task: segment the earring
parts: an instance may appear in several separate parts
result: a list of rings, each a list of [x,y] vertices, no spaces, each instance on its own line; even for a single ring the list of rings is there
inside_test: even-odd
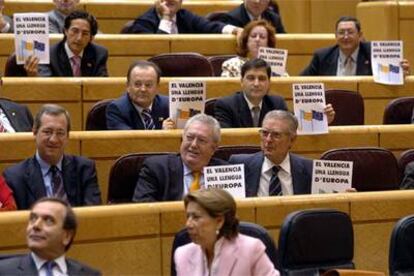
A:
[[[218,230],[220,229],[216,229],[216,235],[218,236],[220,231]]]

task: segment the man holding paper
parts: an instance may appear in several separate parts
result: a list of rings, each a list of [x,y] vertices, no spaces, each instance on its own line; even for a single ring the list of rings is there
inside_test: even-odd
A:
[[[283,98],[277,95],[269,95],[271,71],[271,67],[263,59],[253,59],[248,61],[242,66],[241,73],[241,85],[242,91],[237,92],[233,95],[221,98],[216,101],[214,108],[214,116],[219,122],[222,128],[258,127],[262,126],[263,119],[267,112],[274,110],[287,110],[287,106]],[[335,112],[332,106],[328,104],[323,111],[327,114],[328,123],[334,120]]]
[[[142,129],[152,130],[153,129],[170,129],[175,128],[174,122],[169,117],[169,103],[168,96],[158,95],[161,72],[157,65],[148,61],[137,61],[130,65],[127,75],[127,82],[126,93],[119,98],[111,102],[106,109],[106,122],[108,130],[119,130]]]
[[[335,29],[336,45],[329,47],[320,49],[316,51],[310,63],[301,73],[302,76],[344,76],[367,75],[372,75],[371,60],[371,47],[370,42],[363,42],[364,39],[359,20],[357,18],[350,16],[342,16],[336,23]],[[404,59],[400,62],[405,75],[409,75],[410,67],[408,60]]]
[[[295,142],[297,135],[298,122],[296,118],[292,113],[282,110],[274,110],[267,113],[263,121],[263,126],[259,131],[261,139],[261,151],[253,154],[237,154],[230,157],[229,162],[233,164],[245,164],[246,197],[303,194],[311,194],[312,172],[313,165],[312,161],[289,152]]]
[[[141,169],[133,197],[133,202],[142,202],[165,201],[182,200],[183,196],[189,192],[197,190],[204,186],[204,182],[203,171],[205,166],[227,165],[227,162],[212,157],[220,141],[220,125],[213,117],[203,114],[197,114],[187,121],[183,131],[182,141],[179,154],[164,155],[149,157],[145,160]]]

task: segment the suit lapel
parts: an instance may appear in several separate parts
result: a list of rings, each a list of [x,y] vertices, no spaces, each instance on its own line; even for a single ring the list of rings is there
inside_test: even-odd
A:
[[[73,160],[67,156],[64,155],[62,162],[62,178],[65,192],[66,192],[69,201],[72,205],[76,205],[80,204],[80,200],[78,200],[78,196],[80,199],[80,195],[77,192],[77,180],[76,182],[77,176],[76,167],[73,163]]]
[[[143,122],[141,119],[140,115],[139,115],[137,110],[130,99],[128,94],[126,94],[127,99],[128,103],[129,118],[131,118],[131,125],[132,125],[134,129],[145,129],[145,127]]]
[[[240,122],[240,127],[252,127],[253,125],[253,121],[249,107],[243,95],[243,92],[241,92],[237,94],[237,96],[238,98],[236,102],[241,103],[238,107],[238,110]]]
[[[324,65],[325,69],[323,70],[329,75],[336,75],[337,73],[338,60],[339,54],[339,49],[337,45],[334,50],[332,55],[329,56],[326,61],[326,65]]]
[[[302,163],[298,161],[298,160],[295,155],[290,154],[290,162],[291,168],[292,180],[293,190],[294,194],[301,194],[306,193],[306,181],[307,181],[305,177],[304,167]]]
[[[37,269],[33,260],[29,253],[28,255],[22,256],[20,260],[20,262],[17,269],[20,271],[21,271],[21,275],[37,275]]]
[[[254,154],[251,159],[247,164],[247,168],[245,168],[246,173],[245,177],[246,185],[246,196],[249,197],[253,197],[257,196],[260,181],[261,171],[262,166],[264,158],[262,152],[257,152],[259,153]]]
[[[164,118],[160,116],[161,108],[160,98],[157,94],[154,99],[153,104],[151,110],[151,115],[155,124],[157,130],[162,128],[162,121],[166,118]]]
[[[0,101],[0,107],[3,111],[10,123],[13,128],[16,132],[23,128],[21,127],[18,118],[16,118],[18,111],[13,109],[10,109],[10,106],[5,101],[1,100]]]
[[[66,53],[64,46],[64,42],[62,41],[58,47],[57,52],[58,58],[57,62],[59,63],[58,66],[60,67],[62,75],[69,76],[73,76],[72,68],[70,63],[69,58]]]
[[[32,199],[32,200],[28,199],[28,201],[30,205],[32,201],[34,202],[35,200],[40,198],[46,196],[46,190],[40,166],[35,157],[34,157],[30,160],[31,164],[27,167],[27,169],[24,183],[26,184],[29,195]]]
[[[171,199],[180,200],[183,198],[184,190],[183,188],[184,184],[183,166],[181,158],[179,155],[173,155],[169,157],[169,160],[168,164],[170,168],[169,173],[170,182],[168,183],[169,187],[166,187],[165,194],[169,194],[171,195]]]
[[[231,241],[224,239],[223,242],[221,249],[220,258],[219,270],[218,275],[232,275],[232,272],[238,260],[238,253],[237,255],[239,248],[235,238]]]
[[[92,50],[90,42],[85,48],[83,54],[81,62],[81,75],[84,76],[93,76],[94,74],[93,72],[96,67],[96,53]]]
[[[372,75],[371,65],[370,58],[370,54],[367,53],[368,52],[370,53],[370,51],[367,51],[365,45],[366,44],[360,43],[360,46],[357,59],[357,66],[356,75]]]

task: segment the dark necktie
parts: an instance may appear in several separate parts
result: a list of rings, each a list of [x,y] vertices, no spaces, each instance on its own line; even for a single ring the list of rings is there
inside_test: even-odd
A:
[[[142,112],[143,117],[145,126],[145,129],[147,129],[151,130],[155,128],[155,126],[149,109],[144,109]]]
[[[269,184],[269,196],[277,196],[282,195],[282,193],[281,184],[277,174],[278,174],[279,168],[278,166],[273,166],[272,169],[272,175]]]
[[[52,166],[51,165],[50,170],[52,174],[52,182],[51,180],[52,185],[53,195],[66,201],[68,201],[66,193],[64,189],[64,187],[61,175],[57,167],[56,166]]]
[[[253,127],[257,127],[259,126],[260,112],[260,108],[259,106],[255,106],[253,107],[252,108],[252,112]]]
[[[47,276],[53,276],[53,269],[55,265],[56,267],[56,265],[55,261],[49,261],[43,264],[43,265],[45,269],[46,275]]]

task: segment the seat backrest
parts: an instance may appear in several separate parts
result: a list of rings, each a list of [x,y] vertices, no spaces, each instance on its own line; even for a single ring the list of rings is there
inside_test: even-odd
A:
[[[214,76],[221,76],[222,70],[222,63],[227,60],[236,56],[237,55],[219,55],[217,56],[212,56],[208,57],[208,59],[212,66],[214,74]]]
[[[94,104],[90,110],[87,115],[86,124],[86,130],[107,130],[106,119],[106,109],[109,104],[112,100],[113,99],[104,99]]]
[[[360,148],[343,148],[330,150],[322,154],[321,159],[330,160],[353,161],[352,187],[359,191],[373,191],[394,190],[399,189],[399,185],[401,177],[397,161],[392,152],[386,149],[373,147],[364,147]]]
[[[278,257],[277,249],[272,237],[269,234],[266,229],[259,225],[254,223],[246,222],[239,222],[239,232],[245,235],[249,236],[254,237],[261,240],[266,247],[266,253],[274,265],[277,269],[279,268]],[[175,235],[172,247],[171,256],[171,275],[176,275],[174,260],[174,253],[177,248],[191,242],[189,235],[186,228],[184,228]]]
[[[148,59],[149,61],[153,62],[159,66],[164,77],[168,77],[183,76],[187,77],[204,76],[213,76],[213,70],[211,65],[207,58],[200,54],[191,52],[184,52],[180,53],[167,53],[154,56]]]
[[[335,111],[335,117],[334,121],[330,124],[331,126],[342,125],[364,125],[364,102],[362,97],[360,93],[354,91],[342,90],[327,90],[325,92],[326,104],[331,103]]]
[[[414,275],[414,215],[410,215],[403,218],[398,221],[394,227],[391,235],[389,253],[389,275]]]
[[[402,97],[393,100],[389,102],[385,108],[383,118],[383,124],[411,124],[412,120],[413,111],[414,103],[414,97]]]
[[[224,160],[229,160],[230,156],[234,154],[246,154],[255,153],[261,150],[260,146],[254,145],[236,145],[232,146],[219,146],[216,150],[213,157],[218,158]]]
[[[205,114],[210,115],[208,116],[213,116],[214,118],[214,107],[215,103],[217,100],[217,98],[210,98],[205,101]]]
[[[311,275],[331,269],[336,268],[354,268],[353,259],[353,253],[354,243],[352,222],[348,214],[342,212],[334,209],[310,209],[293,212],[286,217],[281,227],[278,246],[279,262],[281,275]]]
[[[123,203],[132,202],[132,199],[137,181],[139,176],[139,172],[145,159],[150,156],[168,154],[170,154],[166,152],[159,152],[155,153],[135,153],[124,155],[117,159],[110,169],[108,192],[108,203]]]
[[[12,53],[8,58],[5,65],[4,76],[9,77],[16,77],[27,76],[27,74],[25,70],[23,65],[18,65],[16,61],[16,57],[15,53]]]
[[[404,174],[405,168],[407,164],[414,161],[414,149],[408,149],[400,154],[400,158],[398,159],[398,163],[400,170],[401,176],[405,175]]]

